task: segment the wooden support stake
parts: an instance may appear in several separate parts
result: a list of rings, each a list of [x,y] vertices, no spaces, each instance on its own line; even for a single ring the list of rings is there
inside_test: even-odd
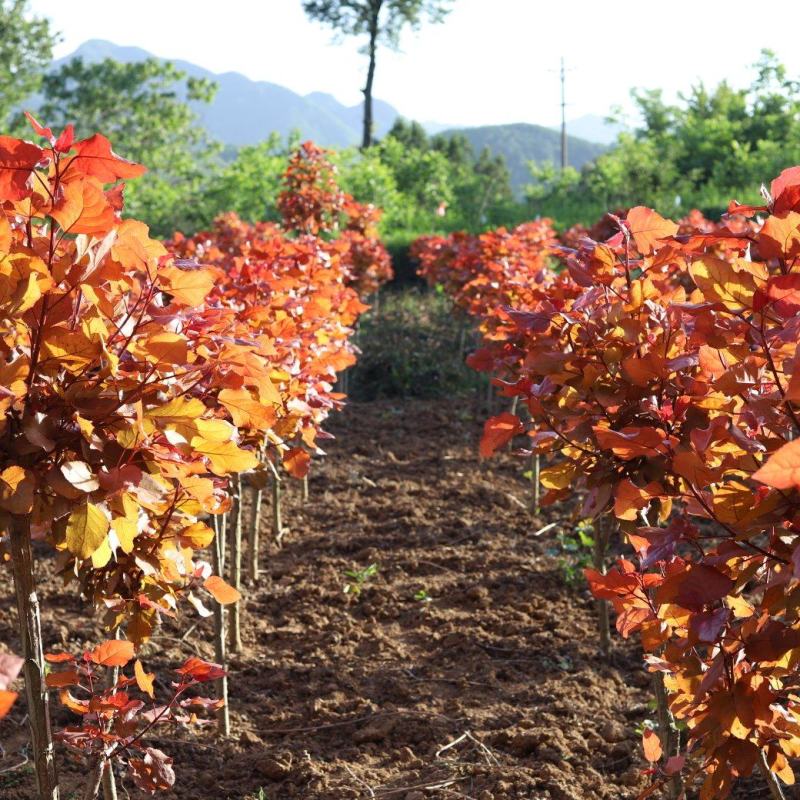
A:
[[[257,583],[259,576],[259,559],[260,537],[261,517],[263,501],[263,488],[258,488],[255,492],[255,498],[253,504],[252,521],[249,529],[248,542],[248,573],[249,581],[253,584]]]
[[[28,716],[31,735],[31,748],[38,789],[39,800],[59,800],[59,790],[49,713],[49,701],[45,679],[45,670],[39,602],[36,591],[30,542],[30,517],[13,515],[11,523],[9,539],[19,619]]]
[[[227,669],[227,661],[225,627],[225,607],[215,600],[214,605],[214,638],[215,660],[223,669]],[[216,680],[217,696],[223,701],[223,705],[217,712],[217,721],[218,733],[224,737],[229,737],[231,732],[228,702],[228,692],[227,675]],[[214,573],[221,576],[224,568],[225,539],[225,527],[224,517],[214,516],[214,524],[216,535],[212,546],[213,565]]]
[[[241,592],[242,586],[242,510],[243,506],[242,499],[242,484],[240,475],[237,475],[233,482],[234,495],[233,534],[231,541],[231,583],[236,590]],[[241,621],[242,601],[238,600],[231,606],[229,636],[229,648],[231,653],[240,653],[242,648],[241,635]]]

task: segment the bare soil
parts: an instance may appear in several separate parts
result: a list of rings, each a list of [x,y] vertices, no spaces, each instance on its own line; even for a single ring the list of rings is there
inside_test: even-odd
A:
[[[649,684],[636,643],[615,640],[613,658],[605,662],[598,650],[593,601],[585,589],[566,586],[554,544],[555,533],[572,527],[567,508],[555,508],[535,516],[527,510],[529,489],[520,460],[509,453],[482,465],[475,456],[480,427],[464,401],[455,400],[354,403],[330,422],[334,440],[310,477],[310,503],[303,505],[298,484],[288,487],[283,504],[288,531],[280,550],[264,536],[263,581],[246,592],[243,652],[230,663],[233,739],[218,742],[212,729],[164,732],[150,740],[173,757],[178,782],[168,800],[257,798],[319,800],[466,798],[470,800],[622,800],[635,797],[646,782],[635,729],[648,716]],[[54,649],[75,651],[105,638],[87,606],[53,574],[50,560],[40,561],[46,642]],[[163,675],[193,653],[213,661],[209,621],[202,621],[184,641],[181,637],[196,620],[191,610],[146,646],[143,660]],[[22,702],[0,726],[0,799],[27,800],[35,795],[30,768],[4,771],[23,759],[27,733]],[[1,575],[0,640],[16,651],[19,646],[9,576]],[[81,797],[87,769],[59,753],[66,796]],[[360,570],[374,563],[379,567],[358,596],[344,592],[347,570]],[[141,795],[120,775],[120,798]],[[55,709],[56,727],[71,722],[68,711]],[[552,521],[557,527],[539,536],[537,531]],[[265,504],[263,529],[269,528],[269,507]]]

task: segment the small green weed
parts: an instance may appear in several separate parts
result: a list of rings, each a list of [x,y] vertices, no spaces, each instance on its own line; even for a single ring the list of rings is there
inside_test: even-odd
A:
[[[344,594],[349,594],[355,597],[358,597],[369,580],[378,574],[379,568],[376,563],[373,563],[361,570],[355,569],[345,571],[345,577],[349,579],[345,584],[344,589]]]

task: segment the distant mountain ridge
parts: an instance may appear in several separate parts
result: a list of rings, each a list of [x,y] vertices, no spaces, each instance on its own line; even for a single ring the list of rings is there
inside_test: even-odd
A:
[[[517,191],[531,181],[529,162],[551,162],[559,165],[561,157],[561,141],[560,132],[547,127],[526,123],[509,124],[451,129],[442,132],[442,136],[465,135],[477,154],[486,146],[494,153],[504,155],[510,172],[512,187]],[[568,135],[567,140],[568,163],[578,170],[607,150],[607,146]]]
[[[298,130],[303,139],[310,139],[324,146],[341,147],[356,145],[361,142],[362,105],[346,106],[330,94],[316,91],[303,96],[285,87],[266,81],[254,81],[237,72],[215,73],[192,63],[177,59],[166,59],[192,77],[213,80],[219,87],[211,104],[193,104],[202,124],[214,138],[233,148],[261,142],[275,131],[284,137]],[[506,159],[516,191],[530,181],[529,162],[560,161],[560,133],[550,128],[526,123],[469,127],[449,127],[435,123],[426,123],[429,133],[464,134],[478,153],[485,147]],[[85,42],[71,54],[54,62],[55,68],[77,56],[90,63],[110,58],[127,64],[155,57],[141,47],[121,46],[105,40],[93,39]],[[568,140],[569,163],[579,169],[605,150],[606,145],[571,136]],[[375,133],[379,139],[386,134],[400,114],[391,104],[374,98]],[[608,136],[602,117],[587,118],[574,122],[576,129],[595,130]]]
[[[360,143],[362,105],[347,107],[329,94],[317,92],[302,96],[280,85],[264,81],[254,81],[237,72],[215,73],[192,63],[177,59],[166,59],[192,77],[211,79],[219,85],[212,104],[196,104],[195,108],[203,125],[213,137],[228,145],[238,146],[260,142],[275,131],[284,137],[298,129],[304,139],[312,139],[323,146],[343,147]],[[111,58],[124,63],[141,61],[155,56],[141,48],[117,45],[105,40],[93,39],[84,43],[69,55],[53,63],[57,67],[77,56],[89,63]],[[386,134],[400,113],[392,106],[376,98],[372,105],[377,137]]]

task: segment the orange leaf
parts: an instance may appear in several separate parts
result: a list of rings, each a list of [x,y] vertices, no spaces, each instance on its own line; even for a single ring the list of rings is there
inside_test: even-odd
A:
[[[50,213],[63,230],[70,233],[97,234],[104,234],[115,226],[116,216],[105,195],[102,186],[96,179],[88,178],[81,180],[70,181],[63,184],[63,195]]]
[[[794,211],[789,211],[779,215],[773,215],[768,217],[758,235],[759,251],[763,259],[772,258],[790,259],[800,255],[800,214]]]
[[[50,688],[60,688],[72,685],[77,685],[79,682],[78,674],[76,670],[67,670],[60,672],[51,672],[46,677],[46,685]]]
[[[308,452],[299,447],[293,448],[286,453],[283,458],[283,465],[292,477],[300,479],[304,477],[308,474],[311,458]]]
[[[98,646],[89,654],[89,658],[93,663],[104,666],[117,667],[123,667],[134,657],[134,647],[133,642],[122,640],[109,640]]]
[[[624,460],[629,460],[640,456],[653,457],[665,454],[666,450],[666,434],[662,429],[630,426],[618,431],[596,426],[592,428],[599,446],[603,449],[613,450],[614,455]]]
[[[213,575],[206,579],[203,585],[221,605],[226,605],[238,602],[241,598],[241,593],[227,583],[219,576]]]
[[[89,705],[88,702],[79,700],[70,693],[68,689],[62,689],[59,694],[59,698],[62,704],[63,705],[75,713],[82,715],[88,713],[89,709]]]
[[[12,707],[18,696],[18,693],[10,691],[0,691],[0,720],[7,715]]]
[[[508,412],[504,412],[487,420],[484,425],[483,435],[480,442],[479,454],[483,458],[488,458],[505,445],[515,436],[524,430],[522,423],[517,416]]]
[[[643,733],[642,741],[644,754],[646,760],[651,763],[657,762],[661,757],[663,752],[661,742],[659,737],[652,729],[646,728]]]
[[[800,438],[785,444],[774,453],[770,457],[752,477],[760,482],[781,490],[800,486]]]
[[[45,661],[49,663],[62,663],[75,660],[73,656],[67,653],[62,653],[58,654],[45,654]]]
[[[677,224],[660,216],[657,212],[642,206],[632,208],[628,213],[626,220],[637,249],[644,255],[649,255],[653,253],[656,243],[661,239],[673,236],[679,231]]]
[[[202,304],[214,285],[214,277],[212,271],[205,269],[184,269],[168,266],[159,270],[159,279],[163,281],[164,290],[170,294],[181,304],[192,307],[198,306]]]

